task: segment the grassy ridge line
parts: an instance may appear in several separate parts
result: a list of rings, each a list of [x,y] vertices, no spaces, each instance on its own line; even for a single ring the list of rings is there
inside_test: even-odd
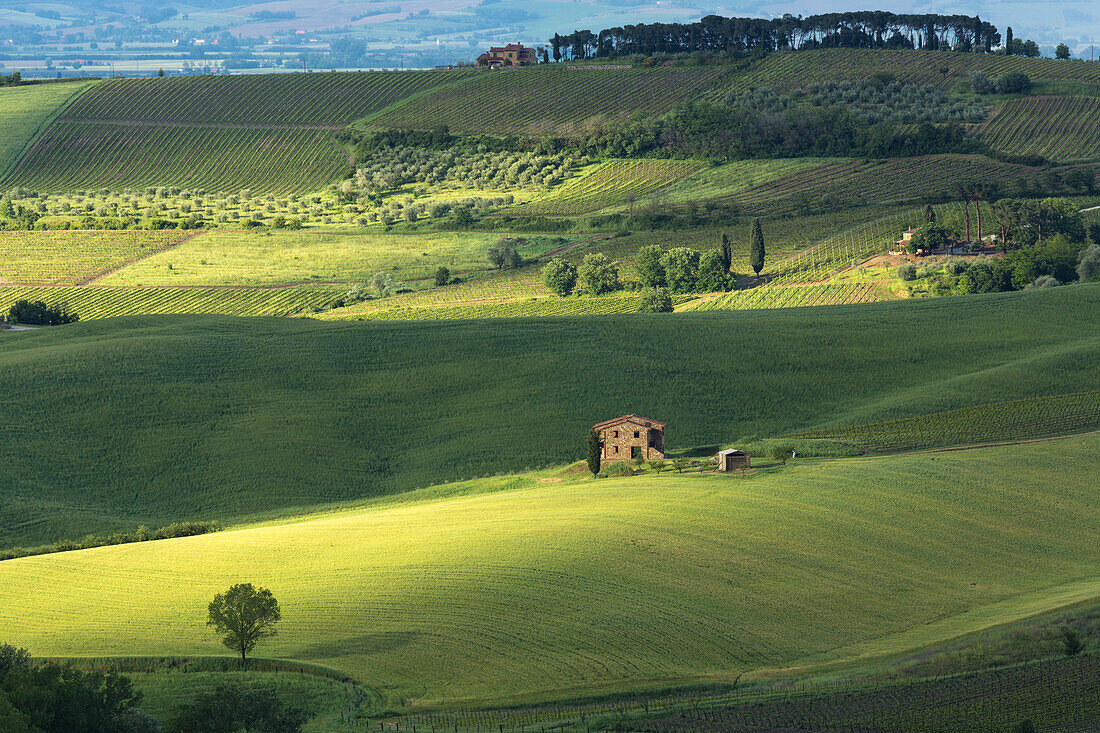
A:
[[[27,134],[24,143],[17,153],[0,160],[0,185],[4,184],[11,173],[20,163],[34,144],[49,127],[76,99],[83,92],[96,83],[90,81],[81,83],[70,82],[75,88],[66,99],[56,106],[51,113],[44,117],[36,124],[35,129]],[[3,107],[9,107],[10,101],[8,94],[13,91],[37,90],[44,90],[51,91],[63,88],[59,85],[34,85],[4,90],[4,96],[0,98],[3,103]],[[14,127],[10,121],[6,123],[8,136],[13,135]],[[0,107],[0,115],[7,111]],[[27,95],[33,93],[26,91]]]
[[[1096,160],[1100,155],[1100,99],[1080,97],[1052,97],[1048,96],[1007,100],[997,114],[979,127],[979,135],[993,148],[1013,155],[1040,155],[1050,160],[1068,162]]]
[[[1100,390],[994,403],[893,421],[853,426],[831,430],[799,433],[791,437],[828,439],[836,439],[867,450],[887,452],[1061,435],[1100,429]]]
[[[1100,556],[1091,532],[1100,515],[1094,484],[1099,436],[1036,446],[991,449],[939,456],[908,456],[811,462],[751,478],[666,476],[557,484],[188,538],[0,562],[0,632],[17,644],[51,655],[221,654],[217,640],[202,623],[209,596],[244,573],[279,596],[285,615],[279,634],[264,654],[326,665],[424,704],[527,701],[569,689],[627,689],[679,682],[729,679],[746,670],[778,667],[855,642],[890,653],[966,633],[999,602],[1046,609],[1065,603],[1065,587],[1094,571]]]
[[[0,423],[0,484],[0,545],[23,545],[188,520],[226,521],[263,512],[371,497],[464,479],[566,463],[583,455],[577,435],[608,414],[644,413],[669,422],[669,447],[715,446],[740,439],[891,420],[999,401],[1079,391],[1100,365],[1100,339],[1086,336],[1100,327],[1100,284],[984,296],[771,311],[454,321],[433,324],[400,322],[332,323],[302,319],[238,320],[221,317],[146,317],[89,322],[25,333],[0,333],[0,379],[5,420]],[[737,410],[714,398],[715,384],[756,385],[739,391]]]

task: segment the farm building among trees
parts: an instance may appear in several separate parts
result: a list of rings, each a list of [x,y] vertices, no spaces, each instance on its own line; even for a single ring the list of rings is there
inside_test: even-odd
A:
[[[532,48],[525,47],[521,44],[516,43],[500,47],[491,47],[489,51],[478,56],[477,60],[478,66],[486,66],[490,68],[496,68],[512,66],[525,66],[537,64],[536,50]]]
[[[661,460],[665,458],[664,447],[664,432],[666,423],[631,414],[596,424],[592,427],[599,435],[602,445],[601,463],[605,464],[614,462],[638,459],[647,460]]]

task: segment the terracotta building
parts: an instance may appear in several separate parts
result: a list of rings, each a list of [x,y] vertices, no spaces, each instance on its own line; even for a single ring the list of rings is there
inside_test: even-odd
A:
[[[489,52],[481,54],[477,59],[478,65],[493,68],[497,68],[509,66],[525,66],[537,63],[535,49],[525,47],[521,44],[509,44],[502,47],[491,47]]]
[[[664,446],[664,437],[665,423],[635,415],[625,415],[614,419],[597,424],[592,427],[600,436],[603,446],[601,464],[623,461],[629,461],[639,457],[645,461],[665,459]]]

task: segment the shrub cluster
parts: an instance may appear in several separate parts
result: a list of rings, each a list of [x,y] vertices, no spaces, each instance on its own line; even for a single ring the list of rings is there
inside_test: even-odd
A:
[[[972,88],[977,94],[1027,94],[1031,89],[1032,84],[1029,76],[1022,72],[1011,72],[1001,76],[991,78],[981,71],[975,71],[970,74],[970,80]]]
[[[635,269],[642,284],[649,288],[658,289],[665,288],[672,293],[712,292],[729,290],[737,282],[737,274],[730,272],[729,250],[718,248],[702,252],[688,247],[677,247],[665,250],[659,245],[647,245],[640,248],[635,257]]]
[[[41,301],[30,301],[25,299],[16,301],[11,307],[7,315],[7,320],[13,323],[34,326],[47,326],[62,325],[77,322],[80,317],[75,313],[71,312],[65,304],[51,306]]]
[[[133,532],[119,533],[108,535],[88,535],[80,540],[65,540],[46,545],[26,548],[20,547],[0,551],[0,561],[23,557],[137,542],[192,536],[221,531],[222,527],[218,522],[181,522],[168,525],[152,531],[143,525]]]

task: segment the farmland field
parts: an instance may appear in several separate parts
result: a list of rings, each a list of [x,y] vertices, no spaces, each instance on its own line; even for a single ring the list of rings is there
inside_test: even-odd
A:
[[[796,174],[838,161],[827,159],[806,157],[774,160],[750,160],[736,161],[700,170],[682,181],[669,187],[664,193],[663,200],[673,204],[722,198],[763,185],[773,180]]]
[[[83,320],[89,320],[147,314],[218,314],[240,316],[281,316],[310,314],[316,309],[329,308],[347,289],[306,286],[279,288],[162,287],[158,288],[94,286],[79,287],[0,286],[0,310],[5,312],[18,300],[42,301],[50,305],[65,305]]]
[[[1100,69],[1094,64],[1076,61],[1067,63],[1056,60],[987,54],[952,54],[935,51],[848,49],[820,49],[768,55],[765,59],[755,62],[749,71],[733,76],[730,85],[730,90],[768,89],[791,91],[818,82],[867,79],[880,70],[892,74],[897,81],[936,85],[948,88],[969,87],[969,74],[974,71],[982,71],[991,77],[1017,71],[1025,73],[1032,79],[1053,82],[1076,82],[1100,86]]]
[[[159,250],[176,246],[188,238],[189,233],[177,230],[155,231],[130,230],[118,231],[90,230],[70,231],[0,231],[0,284],[76,285],[136,258],[147,256]]]
[[[1086,388],[1100,361],[1100,284],[996,295],[758,312],[471,320],[436,323],[327,323],[308,320],[236,320],[220,317],[150,317],[84,322],[58,329],[0,335],[0,373],[6,419],[0,426],[0,505],[0,546],[83,536],[86,532],[156,526],[183,519],[223,519],[289,507],[375,496],[461,479],[562,463],[579,458],[584,428],[606,414],[651,413],[670,423],[670,444],[680,448],[728,443],[749,435],[769,436],[905,418],[992,402],[1069,393]],[[73,291],[191,297],[204,289],[87,288]],[[736,411],[712,397],[714,383],[757,384],[739,396]],[[111,425],[129,425],[121,435]]]
[[[502,235],[474,233],[383,234],[378,232],[286,231],[267,232],[216,230],[199,235],[183,246],[146,259],[105,278],[101,283],[113,285],[270,285],[307,282],[367,283],[376,272],[386,271],[399,280],[431,278],[438,266],[445,265],[457,276],[461,271],[487,269],[485,252]],[[526,235],[518,249],[523,256],[534,256],[560,245],[558,239]]]
[[[98,188],[119,190],[149,186],[172,186],[230,192],[246,188],[258,193],[312,190],[332,181],[348,166],[348,155],[335,144],[329,131],[317,130],[160,126],[105,124],[58,121],[37,141],[7,183],[47,192],[59,192]]]
[[[612,160],[602,164],[590,173],[572,179],[543,195],[515,209],[516,213],[533,216],[542,215],[560,215],[573,216],[590,213],[648,195],[695,173],[703,164],[693,161],[649,160]]]
[[[1063,162],[1093,160],[1100,158],[1100,98],[1048,96],[1007,100],[995,116],[980,127],[980,135],[992,148],[1014,155],[1040,155],[1050,160]]]
[[[0,183],[4,180],[28,147],[70,100],[95,82],[73,82],[71,83],[43,84],[0,88],[0,128],[5,132],[0,138]]]
[[[361,123],[363,127],[430,129],[446,124],[452,132],[468,134],[479,133],[499,135],[566,135],[581,132],[599,120],[628,117],[636,112],[661,113],[669,111],[678,103],[691,99],[715,83],[726,72],[720,65],[693,68],[601,69],[551,65],[476,75],[438,88],[406,102],[397,104]]]
[[[814,655],[889,655],[1100,594],[1093,529],[1100,516],[1094,482],[1100,437],[1090,436],[1040,446],[999,448],[942,455],[811,461],[746,478],[671,475],[543,484],[521,479],[511,489],[326,515],[200,536],[0,562],[0,631],[15,643],[52,655],[185,655],[222,653],[217,638],[202,623],[211,594],[246,574],[278,595],[285,615],[278,636],[263,647],[267,655],[331,666],[383,691],[392,704],[503,701],[699,681],[731,681],[739,672],[762,677],[790,664],[812,668]]]
[[[867,450],[893,451],[1056,435],[1100,429],[1100,390],[981,405],[888,422],[858,425],[831,430],[803,433],[797,437],[835,439]]]
[[[639,296],[629,296],[589,297],[574,297],[570,298],[546,297],[490,303],[480,303],[445,305],[429,305],[386,308],[381,303],[377,309],[359,311],[346,319],[377,320],[434,320],[566,316],[578,316],[637,312],[640,301]],[[673,296],[674,303],[687,301],[690,296]],[[341,320],[336,315],[331,320]]]
[[[733,310],[821,306],[873,302],[891,299],[890,293],[876,283],[823,283],[810,285],[766,286],[726,293],[716,297],[689,303],[681,310],[688,311]]]
[[[384,72],[286,74],[113,79],[98,85],[92,93],[83,96],[64,113],[62,120],[131,123],[137,122],[186,125],[245,125],[263,128],[294,127],[322,127],[337,129],[419,91],[469,76],[470,71],[390,71]]]

